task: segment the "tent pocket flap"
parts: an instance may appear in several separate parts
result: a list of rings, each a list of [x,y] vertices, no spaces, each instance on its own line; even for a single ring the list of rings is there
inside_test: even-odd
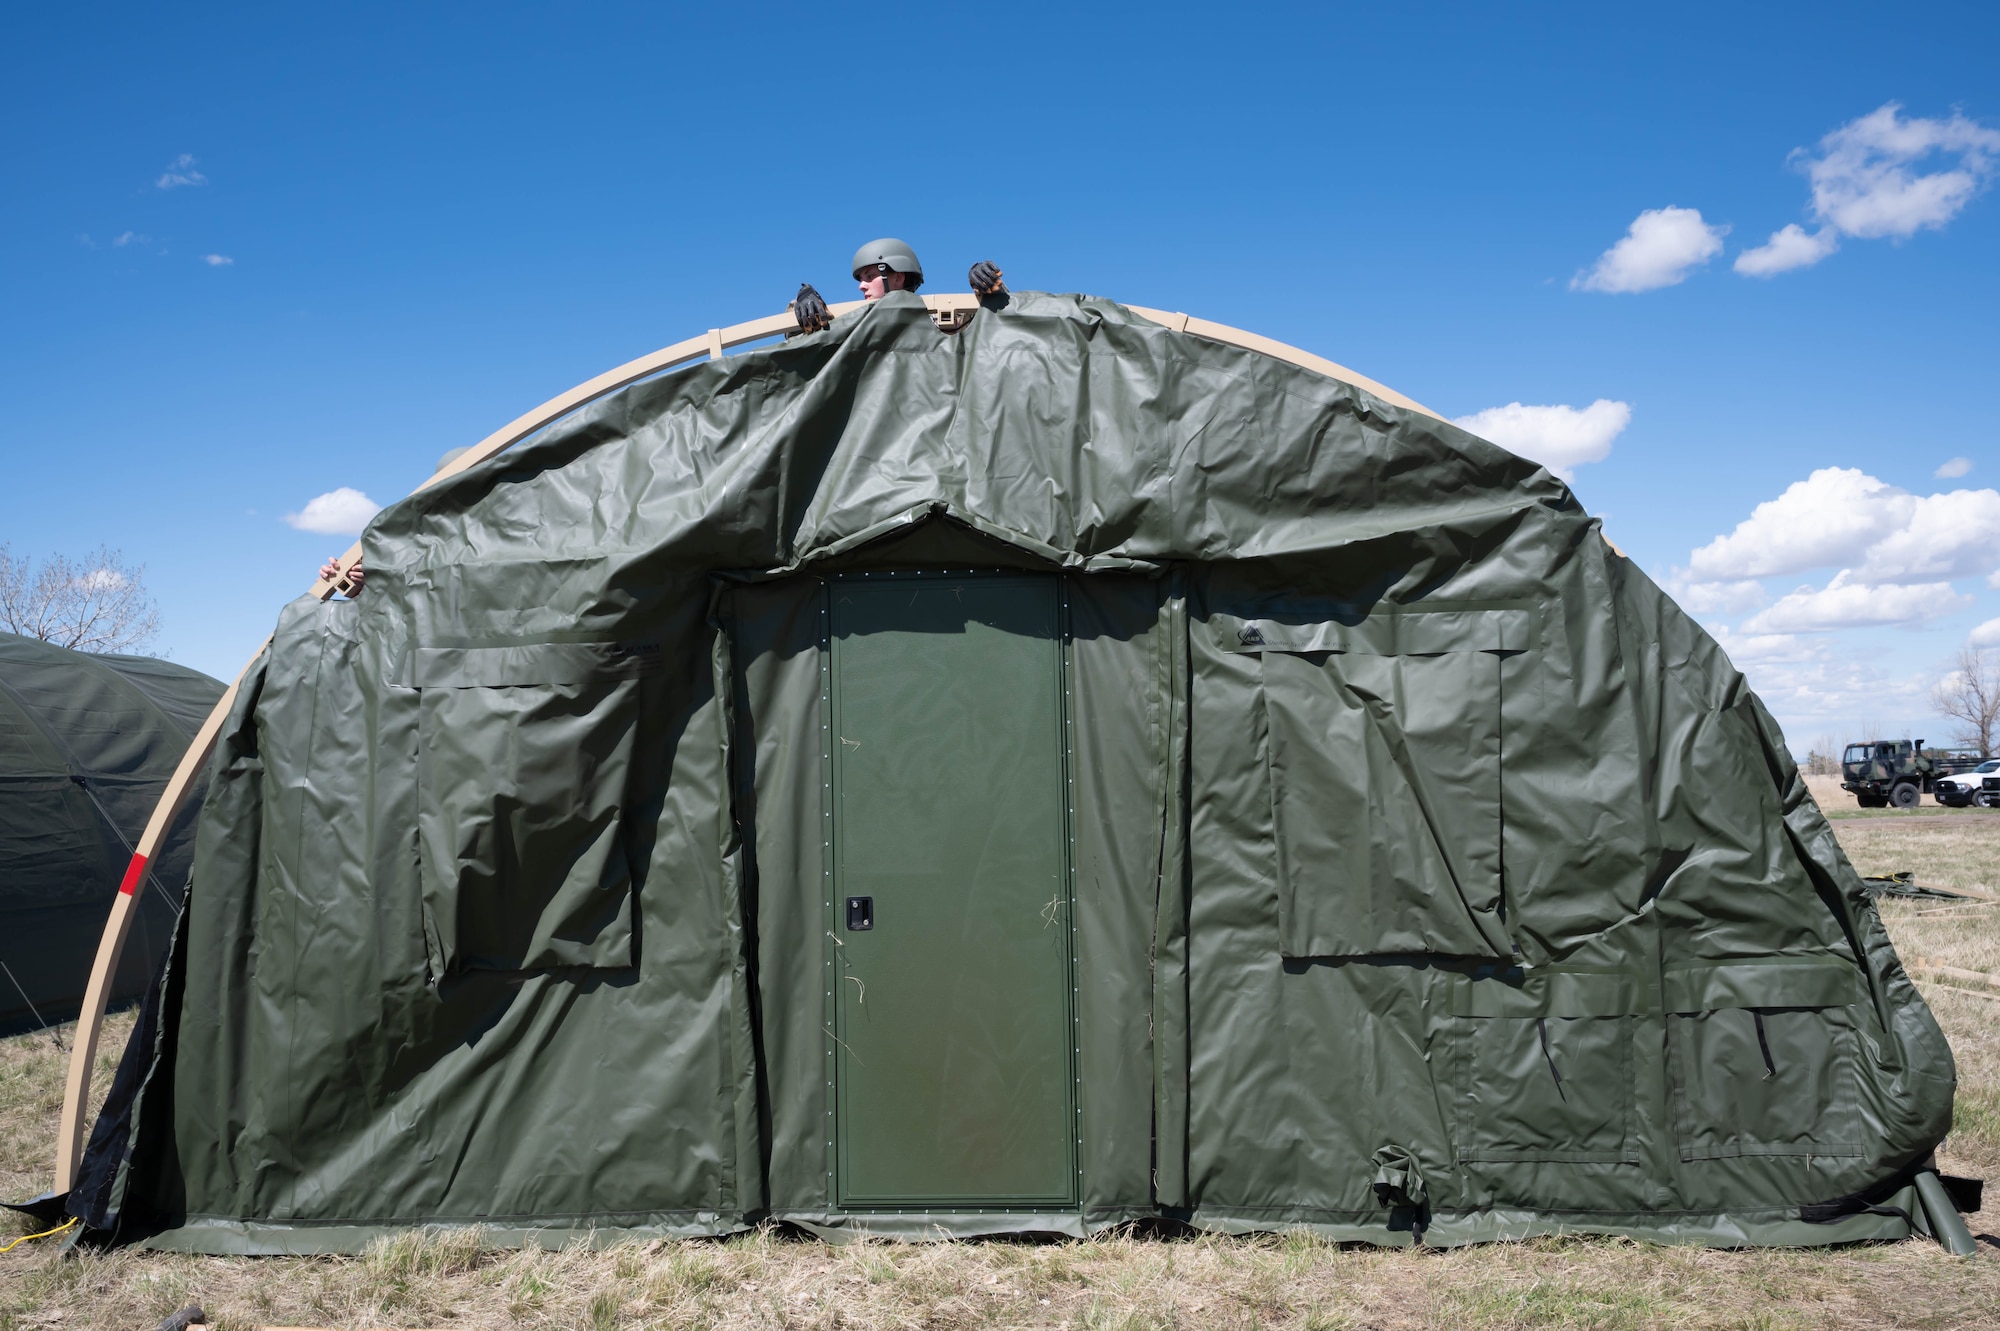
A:
[[[1331,618],[1311,625],[1215,614],[1210,629],[1229,650],[1259,655],[1276,857],[1281,955],[1299,957],[1418,953],[1508,958],[1514,951],[1506,929],[1502,861],[1506,697],[1521,682],[1528,663],[1508,660],[1535,639],[1538,611],[1528,606],[1459,605],[1418,611],[1379,611],[1354,624]]]
[[[1862,977],[1854,963],[1839,957],[1778,957],[1744,961],[1719,961],[1667,967],[1664,977],[1665,1007],[1671,1013],[1689,1013],[1742,1008],[1816,1008],[1845,1006],[1868,1001]]]
[[[1864,1154],[1858,1079],[1860,1056],[1852,1012],[1867,1001],[1861,972],[1847,959],[1828,956],[1772,958],[1669,966],[1664,983],[1676,1126],[1683,1161],[1765,1156],[1854,1156]]]
[[[1633,1016],[1652,1009],[1650,987],[1639,971],[1612,967],[1567,966],[1455,975],[1447,981],[1445,999],[1450,1017],[1457,1110],[1454,1132],[1458,1157],[1464,1161],[1633,1164],[1639,1161],[1633,1131]]]
[[[1603,1017],[1638,1015],[1650,1009],[1644,977],[1631,970],[1538,968],[1483,976],[1455,975],[1446,992],[1450,1016],[1482,1018]]]
[[[560,967],[622,968],[633,964],[632,872],[628,823],[641,692],[651,655],[641,650],[603,644],[545,643],[483,648],[418,648],[407,665],[419,694],[417,823],[426,940],[433,980],[467,970],[519,971]]]

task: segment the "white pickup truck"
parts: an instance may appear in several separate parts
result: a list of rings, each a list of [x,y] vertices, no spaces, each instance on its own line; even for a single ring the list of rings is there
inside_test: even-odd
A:
[[[1971,770],[1939,778],[1933,784],[1933,794],[1939,804],[1957,808],[1977,804],[1983,806],[2000,804],[1993,796],[1996,792],[1989,792],[1983,789],[1985,781],[2000,776],[2000,758],[1981,762]]]

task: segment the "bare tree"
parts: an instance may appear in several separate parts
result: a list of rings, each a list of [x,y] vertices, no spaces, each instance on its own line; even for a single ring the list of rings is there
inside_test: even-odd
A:
[[[1995,753],[1996,740],[2000,740],[2000,653],[1967,645],[1962,647],[1953,669],[1934,689],[1932,701],[1938,711],[1958,723],[1954,737],[1958,742],[1990,756]]]
[[[14,557],[9,546],[0,543],[0,630],[36,638],[67,648],[97,652],[127,651],[149,642],[158,632],[158,609],[143,583],[144,566],[127,566],[120,552],[103,547],[79,562],[62,555],[49,556],[37,570],[30,559]]]

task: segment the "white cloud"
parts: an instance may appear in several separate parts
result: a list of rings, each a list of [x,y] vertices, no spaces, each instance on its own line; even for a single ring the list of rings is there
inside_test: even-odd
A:
[[[1789,224],[1774,234],[1765,245],[1743,251],[1734,262],[1734,271],[1744,276],[1765,277],[1815,264],[1838,250],[1838,235],[1832,227],[1824,227],[1816,233],[1809,233],[1796,224]]]
[[[1907,519],[1907,504],[1900,502],[1912,497],[1857,469],[1824,468],[1787,488],[1778,498],[1758,504],[1751,515],[1726,536],[1719,536],[1690,555],[1690,573],[1701,580],[1730,580],[1783,575],[1852,561],[1854,554]]]
[[[115,247],[124,247],[135,244],[142,246],[150,244],[150,240],[148,236],[128,230],[112,239],[111,244]]]
[[[1798,149],[1791,156],[1812,182],[1811,213],[1822,225],[1814,234],[1793,223],[1774,233],[1765,245],[1742,252],[1733,265],[1738,274],[1760,278],[1813,265],[1838,250],[1840,237],[1903,239],[1922,229],[1941,229],[1993,180],[2000,163],[2000,132],[1954,112],[1950,119],[1904,118],[1900,103],[1892,102],[1823,136],[1816,152]]]
[[[1902,117],[1899,103],[1891,102],[1822,138],[1819,156],[1799,153],[1812,184],[1814,214],[1847,235],[1865,238],[1908,237],[1920,229],[1945,226],[1993,177],[2000,150],[2000,133],[1955,112],[1949,120]],[[1912,171],[1918,164],[1955,156],[1958,161],[1946,169],[1923,172]]]
[[[196,186],[208,183],[206,176],[194,168],[197,159],[191,154],[183,153],[171,162],[155,183],[157,188],[165,190],[186,186]]]
[[[1543,465],[1566,481],[1573,481],[1575,466],[1601,460],[1610,452],[1614,438],[1626,428],[1631,418],[1631,408],[1626,402],[1600,399],[1580,410],[1566,405],[1531,406],[1516,402],[1488,409],[1454,420],[1458,426]]]
[[[1776,662],[1745,662],[1736,656],[1733,645],[1725,644],[1761,699],[1794,744],[1803,747],[1811,736],[1833,732],[1837,742],[1859,737],[1850,730],[1865,717],[1888,723],[1891,732],[1900,732],[1899,717],[1905,725],[1931,714],[1929,695],[1936,676],[1928,670],[1894,674],[1884,666],[1897,664],[1868,653],[1852,654],[1832,652],[1822,659]],[[1914,736],[1925,735],[1925,729],[1917,728]]]
[[[1920,497],[1853,468],[1823,468],[1787,488],[1777,499],[1761,503],[1731,532],[1692,552],[1688,566],[1691,582],[1724,582],[1793,574],[1816,568],[1841,567],[1855,583],[1882,584],[1980,575],[2000,567],[2000,491],[1964,489]]]
[[[2000,569],[2000,491],[1962,489],[1914,499],[1907,521],[1870,548],[1856,573],[1858,579],[1870,582],[1899,582],[1927,578],[1955,578],[1976,576]]]
[[[1704,265],[1720,253],[1728,226],[1707,226],[1698,210],[1670,206],[1641,212],[1624,237],[1603,254],[1588,274],[1580,273],[1570,282],[1570,288],[1611,293],[1640,292],[1678,284],[1696,267]]]
[[[1923,671],[1894,675],[1883,667],[1897,663],[1878,654],[1843,651],[1837,639],[1813,635],[1732,633],[1725,625],[1705,625],[1787,732],[1795,741],[1830,729],[1844,734],[1858,716],[1918,716],[1928,711],[1929,690],[1935,676]]]
[[[381,507],[360,491],[347,487],[342,487],[311,499],[299,513],[284,514],[284,521],[296,529],[322,534],[358,534]]]
[[[1730,581],[1702,582],[1677,581],[1671,589],[1676,601],[1690,612],[1698,615],[1715,614],[1732,615],[1763,607],[1768,599],[1760,583],[1752,579]]]
[[[1979,647],[2000,646],[2000,618],[1995,618],[1976,626],[1971,632],[1968,639],[1970,645]]]
[[[216,267],[232,265],[234,261],[231,257],[218,254],[209,254],[202,256],[202,261],[210,266]]]
[[[1749,635],[1819,632],[1848,628],[1917,624],[1951,614],[1972,603],[1973,598],[1956,592],[1948,582],[1871,585],[1852,578],[1844,569],[1823,589],[1802,586],[1743,623],[1742,630]]]
[[[1934,472],[1934,477],[1940,479],[1955,479],[1966,475],[1973,469],[1974,463],[1967,457],[1954,457],[1939,466]]]
[[[1723,624],[1704,625],[1740,669],[1747,671],[1753,666],[1827,661],[1834,658],[1827,639],[1791,634],[1736,634]]]

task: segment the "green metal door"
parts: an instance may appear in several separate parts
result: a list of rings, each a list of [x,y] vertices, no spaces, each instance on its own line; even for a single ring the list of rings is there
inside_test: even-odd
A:
[[[831,583],[830,702],[832,919],[829,967],[835,1089],[834,1167],[838,1202],[847,1207],[1053,1207],[1076,1202],[1074,1033],[1061,606],[1057,580],[1037,577],[874,574]]]

